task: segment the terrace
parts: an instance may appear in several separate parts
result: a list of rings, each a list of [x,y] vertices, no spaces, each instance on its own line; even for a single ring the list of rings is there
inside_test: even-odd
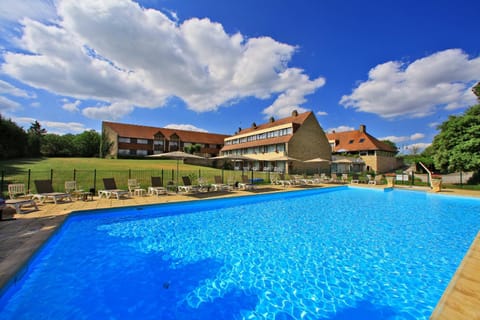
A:
[[[135,206],[174,202],[190,201],[195,198],[191,195],[175,194],[176,195],[160,196],[133,197],[123,200],[94,198],[94,201],[77,201],[66,203],[52,204],[48,203],[39,206],[40,210],[26,214],[15,215],[16,220],[0,222],[0,257],[2,257],[0,264],[0,286],[4,285],[27,263],[29,258],[52,234],[62,223],[70,212],[76,211],[129,206]],[[480,233],[473,243],[432,315],[432,319],[472,319],[478,317],[480,310],[480,296],[479,292],[480,284]],[[236,190],[230,193],[212,193],[205,196],[207,198],[252,195],[251,191]],[[441,192],[446,195],[464,195],[480,197],[479,192],[460,190],[447,190]],[[259,193],[286,191],[282,186],[262,186],[255,191]],[[386,186],[368,186],[364,185],[361,187],[382,188]],[[6,209],[4,213],[9,214],[10,209]],[[294,187],[286,190],[299,190]]]

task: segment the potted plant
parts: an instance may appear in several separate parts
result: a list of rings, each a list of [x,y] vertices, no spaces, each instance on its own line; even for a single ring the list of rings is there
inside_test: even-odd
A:
[[[442,176],[438,174],[432,174],[431,177],[431,183],[432,191],[435,192],[440,192],[442,187]]]
[[[387,186],[389,187],[393,187],[395,183],[396,174],[394,173],[387,173],[386,172],[385,177],[387,181]]]

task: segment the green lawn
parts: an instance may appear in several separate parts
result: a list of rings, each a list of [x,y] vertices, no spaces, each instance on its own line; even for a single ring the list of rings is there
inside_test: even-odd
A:
[[[76,180],[78,185],[84,189],[94,188],[98,190],[103,188],[102,178],[114,177],[119,188],[126,189],[128,178],[136,178],[144,188],[149,187],[151,176],[162,176],[165,183],[171,180],[176,182],[177,176],[177,160],[155,159],[110,159],[88,158],[42,158],[40,159],[21,159],[5,161],[0,161],[0,169],[2,176],[1,189],[5,196],[8,183],[24,183],[31,191],[35,192],[33,180],[52,179],[55,191],[64,191],[64,181]],[[182,176],[190,176],[195,184],[199,176],[206,179],[212,183],[215,175],[224,176],[225,183],[229,176],[236,181],[240,181],[241,171],[228,171],[210,167],[185,164],[180,160],[178,164],[179,171],[178,175],[180,185]],[[255,178],[269,179],[265,173],[260,172],[253,174]]]

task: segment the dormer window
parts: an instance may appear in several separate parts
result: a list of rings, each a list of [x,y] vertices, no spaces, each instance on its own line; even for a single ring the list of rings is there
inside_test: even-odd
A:
[[[366,139],[362,138],[359,140],[359,143],[363,143],[365,140]]]
[[[354,140],[352,139],[353,140],[349,140],[349,144],[353,144]]]

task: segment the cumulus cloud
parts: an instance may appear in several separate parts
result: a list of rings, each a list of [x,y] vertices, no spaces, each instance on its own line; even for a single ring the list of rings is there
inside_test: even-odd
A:
[[[73,102],[69,102],[68,100],[63,104],[62,108],[65,110],[72,112],[79,112],[79,106],[81,103],[80,99]]]
[[[0,94],[6,94],[18,97],[27,98],[33,98],[36,96],[31,94],[27,92],[14,86],[7,82],[2,80],[0,80]]]
[[[460,49],[449,49],[431,55],[408,64],[397,61],[391,61],[378,65],[370,70],[368,80],[359,84],[350,95],[344,95],[339,102],[347,108],[353,108],[359,111],[373,113],[385,118],[393,118],[401,116],[415,118],[427,116],[435,112],[438,107],[450,110],[469,106],[475,104],[475,97],[471,91],[473,84],[480,79],[480,57],[471,58]]]
[[[328,115],[328,113],[324,111],[319,111],[315,114],[319,116],[324,116]]]
[[[349,126],[345,126],[344,125],[334,128],[330,128],[325,131],[328,133],[332,133],[333,131],[338,132],[352,131],[356,129],[354,128]]]
[[[168,124],[170,125],[166,125],[165,128],[174,129],[184,130],[191,131],[204,132],[208,132],[207,130],[199,128],[193,125],[189,124]]]
[[[84,115],[97,119],[117,119],[131,112],[136,107],[155,108],[164,106],[172,96],[184,100],[188,108],[197,112],[213,111],[221,107],[230,106],[243,98],[274,99],[273,103],[263,111],[266,117],[273,116],[282,117],[290,114],[292,110],[305,111],[300,105],[306,101],[305,96],[313,93],[326,82],[323,78],[310,79],[302,69],[288,67],[289,63],[297,48],[268,37],[245,38],[241,33],[227,34],[222,25],[206,19],[191,18],[180,23],[175,15],[168,15],[153,9],[146,9],[131,0],[82,0],[57,0],[56,5],[56,23],[45,23],[28,18],[22,20],[22,33],[17,42],[22,50],[4,53],[1,71],[33,87],[42,89],[78,100],[93,99],[101,102],[106,106],[86,108],[82,111]]]
[[[409,136],[388,136],[380,138],[378,139],[381,140],[387,140],[391,141],[395,143],[399,143],[408,141],[412,141],[419,140],[425,138],[425,134],[421,133],[415,133]]]
[[[0,6],[0,21],[3,25],[4,22],[15,22],[20,20],[25,17],[29,17],[41,21],[46,21],[54,19],[56,16],[56,11],[53,2],[54,1],[23,0],[21,1],[9,1],[7,6],[4,2],[4,4]]]
[[[42,121],[38,120],[41,125],[46,129],[48,133],[62,134],[71,133],[80,133],[86,130],[87,130],[84,125],[85,124],[74,122],[62,122],[46,121]]]
[[[0,111],[5,112],[13,111],[18,109],[22,106],[18,103],[3,96],[0,96]]]
[[[46,129],[48,133],[60,134],[60,135],[68,133],[80,133],[86,130],[90,130],[87,128],[85,128],[84,124],[76,122],[60,122],[43,120],[29,117],[17,117],[12,120],[27,129],[36,121],[38,121],[42,127]]]
[[[82,110],[83,115],[89,118],[96,119],[113,120],[117,120],[130,113],[134,110],[131,104],[123,102],[118,102],[108,105],[87,107]]]

